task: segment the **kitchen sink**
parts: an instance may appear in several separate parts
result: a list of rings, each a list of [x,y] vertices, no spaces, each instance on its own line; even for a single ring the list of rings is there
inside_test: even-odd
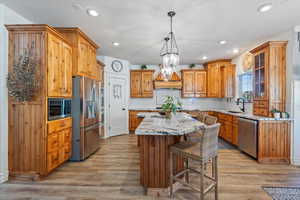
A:
[[[242,113],[244,112],[238,111],[229,111],[227,112],[234,113]]]

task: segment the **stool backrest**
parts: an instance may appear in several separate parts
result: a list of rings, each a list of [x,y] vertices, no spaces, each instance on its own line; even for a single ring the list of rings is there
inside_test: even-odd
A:
[[[200,122],[204,122],[204,120],[206,115],[207,114],[203,112],[199,112],[197,116],[197,118]]]
[[[213,116],[207,115],[206,115],[203,122],[207,125],[212,125],[216,123],[217,123],[217,118]]]
[[[208,160],[216,156],[218,152],[218,137],[220,126],[220,124],[219,123],[207,126],[205,126],[202,130],[202,136],[200,142],[200,151],[202,154],[202,158],[207,161]]]

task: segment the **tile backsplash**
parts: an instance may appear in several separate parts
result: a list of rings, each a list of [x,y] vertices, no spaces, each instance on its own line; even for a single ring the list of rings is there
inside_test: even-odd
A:
[[[203,109],[201,110],[210,109],[222,109],[226,108],[226,106],[227,102],[222,99],[204,98],[181,98],[181,90],[167,89],[160,89],[158,90],[154,90],[154,93],[153,98],[130,98],[129,103],[129,109],[143,109],[148,108],[150,109],[155,108],[162,105],[165,96],[173,96],[178,98],[183,105],[183,109],[191,110],[194,109]]]

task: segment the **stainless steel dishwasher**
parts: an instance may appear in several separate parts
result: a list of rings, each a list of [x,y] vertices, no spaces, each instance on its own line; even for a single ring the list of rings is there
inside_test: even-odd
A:
[[[258,121],[249,119],[241,118],[239,118],[238,121],[238,148],[242,151],[246,153],[255,158],[257,158],[258,142],[258,134],[257,136],[258,130]]]

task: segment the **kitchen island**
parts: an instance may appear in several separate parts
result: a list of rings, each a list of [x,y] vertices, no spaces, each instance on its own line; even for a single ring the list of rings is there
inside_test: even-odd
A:
[[[140,183],[145,189],[154,188],[169,188],[169,146],[184,140],[182,136],[200,130],[204,125],[203,123],[193,118],[188,114],[182,112],[175,115],[170,119],[168,119],[156,112],[150,113],[138,113],[138,117],[144,118],[141,123],[135,131],[135,134],[139,137],[140,145],[139,143],[140,153]],[[174,173],[182,170],[184,166],[184,160],[178,157],[173,159]]]

